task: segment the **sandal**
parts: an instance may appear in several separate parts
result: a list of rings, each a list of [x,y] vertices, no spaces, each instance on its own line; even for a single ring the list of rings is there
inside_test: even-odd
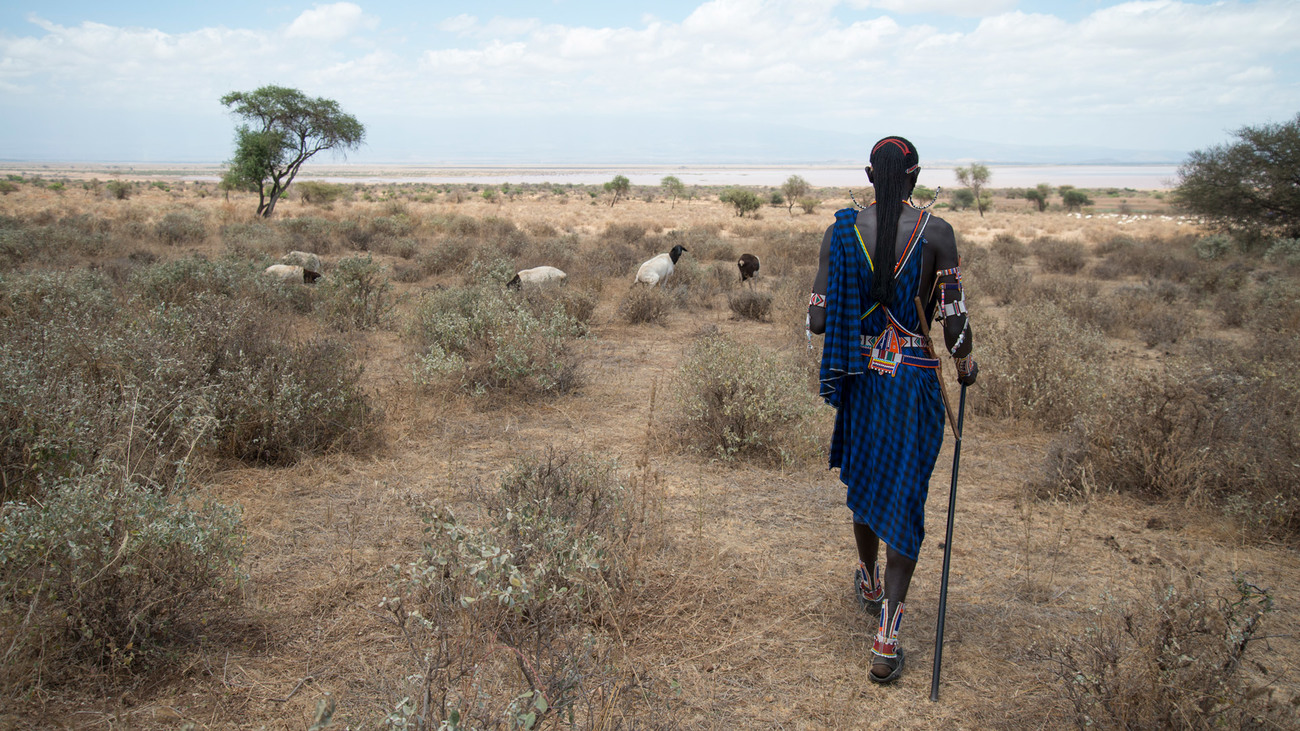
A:
[[[880,623],[872,648],[873,662],[868,674],[871,681],[880,684],[888,684],[894,682],[901,674],[904,664],[904,651],[899,647],[898,632],[905,605],[899,601],[891,616],[888,600],[883,600],[880,616]],[[891,669],[886,676],[877,675],[873,670],[878,664]]]
[[[854,592],[861,607],[869,613],[878,616],[884,592],[883,584],[880,580],[878,564],[873,567],[874,571],[869,572],[864,562],[859,562],[859,566],[854,572]]]
[[[872,668],[868,673],[869,679],[878,684],[889,684],[895,681],[901,674],[904,664],[904,650],[897,647],[895,656],[891,657],[879,655],[874,656]],[[891,668],[891,672],[887,675],[882,677],[875,674],[874,669],[876,665],[884,665]]]

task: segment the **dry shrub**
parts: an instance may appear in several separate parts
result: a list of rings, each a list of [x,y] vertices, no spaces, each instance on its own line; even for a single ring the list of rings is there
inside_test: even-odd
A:
[[[623,278],[632,279],[636,269],[645,258],[644,254],[629,244],[612,244],[600,246],[578,261],[574,271],[569,274],[582,273],[592,279]]]
[[[570,307],[576,312],[590,312],[580,294],[566,307],[561,294],[521,296],[490,280],[473,285],[427,293],[421,298],[405,327],[418,349],[414,369],[416,383],[427,387],[450,386],[477,396],[503,396],[530,397],[565,393],[579,386],[579,358],[571,340],[586,331],[584,324],[569,314]]]
[[[1227,343],[1201,343],[1160,372],[1141,375],[1131,373],[1109,379],[1108,399],[1093,404],[1058,441],[1047,463],[1048,488],[1067,494],[1087,493],[1099,489],[1125,491],[1204,506],[1215,506],[1263,535],[1288,535],[1300,531],[1300,404],[1300,378],[1289,365],[1300,352],[1300,337],[1292,335],[1265,348],[1233,346]],[[1233,360],[1213,357],[1225,351],[1237,354]]]
[[[745,289],[741,289],[728,295],[728,303],[732,312],[744,319],[766,322],[771,319],[771,314],[773,298],[772,294]]]
[[[339,261],[330,275],[319,284],[321,311],[327,323],[335,329],[343,331],[354,329],[366,330],[376,327],[390,314],[394,306],[392,287],[388,279],[386,267],[376,262],[368,254],[363,257],[347,257]]]
[[[204,218],[201,214],[191,211],[171,211],[166,214],[155,225],[155,236],[165,244],[174,246],[178,245],[199,243],[205,240],[208,234]]]
[[[410,669],[401,679],[400,701],[388,718],[394,726],[426,728],[541,728],[550,720],[570,728],[603,728],[613,715],[652,716],[656,702],[637,670],[612,650],[618,645],[618,606],[637,578],[637,555],[648,535],[646,495],[634,481],[621,480],[611,465],[552,451],[541,457],[525,457],[504,476],[499,489],[483,496],[490,517],[486,525],[475,528],[438,505],[425,510],[425,536],[419,556],[395,569],[394,581],[382,604],[409,653]]]
[[[436,276],[468,266],[473,250],[473,244],[469,239],[454,237],[439,242],[416,256],[415,262],[422,272],[428,275]]]
[[[1072,704],[1078,728],[1123,729],[1173,728],[1188,729],[1247,728],[1280,728],[1292,725],[1294,711],[1271,700],[1264,688],[1255,688],[1248,678],[1248,652],[1260,638],[1264,617],[1273,610],[1270,592],[1234,577],[1234,589],[1226,596],[1211,597],[1200,581],[1185,573],[1181,586],[1157,582],[1147,602],[1128,606],[1109,605],[1088,629],[1053,648],[1048,657],[1054,664],[1061,695]]]
[[[280,228],[260,219],[254,222],[227,224],[221,228],[219,234],[228,254],[239,258],[255,260],[276,260],[287,251],[292,250],[291,238]]]
[[[700,308],[713,309],[715,296],[720,294],[721,289],[713,274],[713,266],[705,266],[692,259],[688,259],[684,256],[674,267],[673,273],[667,278],[665,286],[670,295],[679,308],[686,309]]]
[[[1057,428],[1071,422],[1079,412],[1090,412],[1107,391],[1106,376],[1098,367],[1106,358],[1105,339],[1096,328],[1080,324],[1052,303],[1034,303],[1018,309],[1007,323],[976,331],[976,352],[980,367],[980,388],[973,390],[972,408],[978,413],[999,417],[1030,418],[1050,428]]]
[[[985,296],[995,304],[1001,306],[1019,302],[1025,295],[1032,278],[1029,273],[1016,269],[1013,262],[994,254],[972,256],[965,268],[964,285],[971,301]],[[975,247],[973,251],[983,251]]]
[[[802,370],[798,365],[756,346],[737,342],[723,335],[707,334],[696,339],[688,349],[675,381],[675,411],[671,433],[683,449],[728,461],[741,459],[776,464],[796,463],[809,459],[817,450],[817,436],[808,426],[816,405],[815,396],[807,389]]]
[[[50,215],[33,217],[29,220],[0,215],[0,271],[15,269],[29,262],[39,261],[47,266],[69,263],[76,256],[100,256],[124,250],[131,239],[106,219],[89,215],[78,215],[59,218]],[[153,233],[145,229],[136,238],[146,238]]]
[[[620,303],[618,309],[620,317],[629,324],[643,324],[647,323],[662,324],[668,313],[671,299],[660,287],[648,287],[635,284]]]
[[[621,245],[630,246],[640,249],[645,249],[640,245],[647,237],[648,232],[652,230],[657,231],[661,229],[658,225],[643,221],[639,222],[609,222],[600,237],[603,246],[616,246]]]
[[[313,216],[300,216],[302,217],[280,219],[275,226],[283,233],[288,249],[320,254],[330,253],[335,247],[335,241],[338,235],[338,226],[327,219]]]
[[[1012,263],[1020,263],[1029,253],[1029,248],[1018,238],[1013,234],[1003,232],[996,235],[991,246],[992,252]]]
[[[1206,263],[1195,260],[1190,251],[1190,243],[1183,243],[1152,239],[1117,249],[1106,255],[1106,269],[1119,273],[1123,276],[1151,277],[1183,283],[1191,280]]]
[[[1139,318],[1136,325],[1138,335],[1148,347],[1171,345],[1186,337],[1198,324],[1194,313],[1186,310],[1180,311],[1165,309],[1155,309]]]
[[[1077,273],[1083,268],[1087,261],[1087,250],[1081,242],[1052,239],[1040,239],[1034,243],[1034,253],[1044,271],[1070,275]]]

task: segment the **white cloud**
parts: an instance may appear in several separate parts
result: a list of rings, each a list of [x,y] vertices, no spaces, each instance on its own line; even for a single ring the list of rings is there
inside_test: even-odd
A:
[[[282,32],[217,27],[179,33],[87,23],[67,27],[32,17],[39,32],[25,36],[0,35],[0,104],[15,109],[25,97],[60,96],[87,104],[214,108],[221,93],[277,82],[336,99],[353,114],[528,117],[542,115],[674,117],[719,126],[761,122],[831,129],[922,127],[949,135],[1015,140],[1054,135],[1101,144],[1113,133],[1126,139],[1158,140],[1169,121],[1221,131],[1261,118],[1289,117],[1300,105],[1300,82],[1293,39],[1300,34],[1300,6],[1285,0],[1199,4],[1165,0],[1112,4],[1078,20],[1004,9],[1013,3],[989,0],[961,4],[982,17],[936,29],[903,12],[865,13],[845,22],[840,0],[709,0],[679,23],[647,16],[630,28],[551,24],[536,18],[450,16],[436,26],[444,34],[383,45],[283,43],[285,37],[336,41],[370,27],[386,33],[354,3],[323,4],[301,14]],[[943,0],[918,0],[908,6],[945,12]],[[849,5],[880,10],[886,2],[847,0]]]
[[[366,15],[358,5],[348,2],[340,2],[326,5],[317,5],[311,10],[304,11],[290,24],[286,31],[286,37],[328,41],[337,41],[350,35],[355,31],[362,28],[374,28],[378,21]]]
[[[896,13],[928,13],[966,17],[983,17],[1011,10],[1018,5],[1018,0],[850,0],[849,6],[859,9],[873,8]]]

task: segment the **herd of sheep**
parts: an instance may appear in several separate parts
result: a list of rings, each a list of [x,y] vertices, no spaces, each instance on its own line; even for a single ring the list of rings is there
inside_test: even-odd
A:
[[[314,284],[321,276],[322,263],[319,256],[313,253],[298,251],[292,251],[281,258],[282,263],[268,266],[264,273],[284,282]],[[659,254],[642,263],[638,269],[633,284],[643,283],[649,286],[661,285],[672,273],[682,254],[690,251],[681,245],[675,245],[669,252]],[[563,283],[568,276],[565,272],[553,266],[540,266],[521,270],[507,283],[507,287],[518,290],[525,285],[538,286]],[[738,266],[742,283],[754,277],[760,268],[759,258],[752,254],[746,253],[739,258]]]

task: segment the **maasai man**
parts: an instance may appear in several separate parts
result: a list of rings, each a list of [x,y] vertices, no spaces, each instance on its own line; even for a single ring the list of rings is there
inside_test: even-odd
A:
[[[945,340],[962,384],[974,383],[977,374],[954,233],[949,223],[909,203],[920,170],[917,149],[903,137],[887,137],[874,145],[866,172],[875,189],[875,201],[860,217],[857,207],[838,211],[821,244],[819,268],[809,305],[809,328],[825,335],[821,367],[821,396],[837,410],[829,461],[846,487],[859,561],[854,577],[854,592],[867,611],[880,616],[869,677],[877,683],[891,683],[901,674],[904,656],[897,637],[909,586],[924,534],[924,507],[930,478],[943,439],[944,413],[938,379],[940,361],[927,356],[914,300],[920,296],[927,318],[942,319]],[[877,558],[881,538],[887,547],[887,562],[882,583]]]

